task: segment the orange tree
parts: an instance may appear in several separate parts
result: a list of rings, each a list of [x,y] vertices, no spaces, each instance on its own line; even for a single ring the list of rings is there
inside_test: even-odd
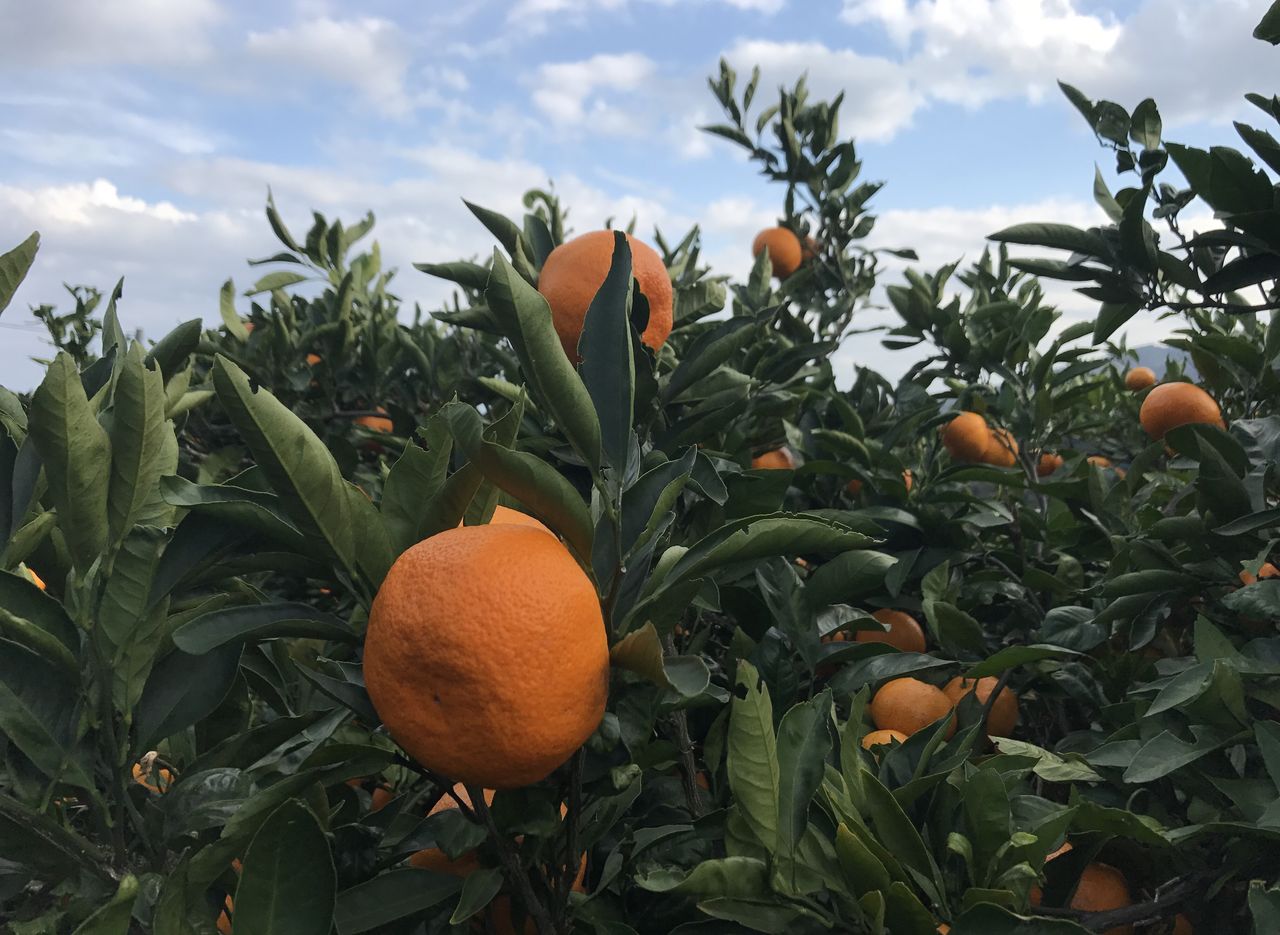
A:
[[[829,360],[879,274],[855,149],[836,132],[839,102],[810,102],[802,83],[753,118],[754,76],[740,99],[726,67],[711,84],[730,121],[712,131],[739,143],[785,191],[779,224],[798,238],[802,266],[774,284],[771,233],[746,284],[729,283],[700,264],[700,233],[651,239],[671,284],[669,298],[640,240],[605,231],[578,271],[593,287],[572,328],[542,270],[572,237],[554,193],[530,192],[521,221],[472,207],[500,246],[487,261],[421,264],[459,287],[449,309],[402,324],[376,249],[350,256],[372,219],[350,229],[320,218],[300,244],[267,207],[282,247],[243,318],[225,288],[221,330],[189,322],[148,348],[125,335],[114,294],[98,323],[90,294],[52,336],[64,347],[32,395],[0,391],[0,912],[15,932],[494,932],[847,931],[865,933],[1275,930],[1280,911],[1273,808],[1277,792],[1277,449],[1275,301],[1274,185],[1242,155],[1162,145],[1154,103],[1123,110],[1070,95],[1144,182],[1103,200],[1115,223],[1089,231],[1035,224],[994,238],[1073,250],[1065,262],[1010,258],[1001,246],[964,272],[912,273],[886,293],[902,320],[888,346],[928,345],[929,359],[895,384],[863,367],[843,389]],[[1188,409],[1176,370],[1154,389],[1124,389],[1124,345],[1102,346],[1134,304],[1183,316],[1179,338],[1215,401]],[[1076,280],[1101,307],[1096,323],[1059,331],[1034,275]],[[0,257],[0,311],[10,301],[37,249],[36,237]],[[1199,196],[1220,214],[1222,230],[1180,240],[1176,213]],[[1186,191],[1154,185],[1166,151],[1187,175]],[[1182,250],[1161,250],[1153,222],[1169,217]],[[1264,162],[1274,151],[1265,130],[1240,131]],[[964,411],[970,446],[944,431]],[[1275,39],[1280,12],[1271,11],[1258,34]]]

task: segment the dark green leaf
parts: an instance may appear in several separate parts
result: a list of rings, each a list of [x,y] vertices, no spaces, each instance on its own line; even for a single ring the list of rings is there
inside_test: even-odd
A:
[[[298,800],[289,800],[272,812],[254,836],[245,855],[239,883],[236,890],[233,924],[235,935],[329,935],[334,922],[336,878],[329,842],[312,812]]]
[[[631,343],[632,331],[630,320],[632,273],[631,252],[625,234],[615,231],[611,266],[603,283],[592,300],[587,311],[578,348],[582,360],[578,371],[594,405],[599,426],[602,449],[607,460],[617,470],[625,469],[633,415],[635,380]]]
[[[40,239],[39,233],[35,231],[22,244],[0,255],[0,314],[8,306],[35,259]]]

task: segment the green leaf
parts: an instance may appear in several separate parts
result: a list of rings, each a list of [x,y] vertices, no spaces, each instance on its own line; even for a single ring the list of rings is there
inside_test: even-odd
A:
[[[283,270],[266,274],[252,287],[244,295],[250,296],[285,288],[305,281],[309,278],[307,275],[291,271]]]
[[[906,935],[928,935],[936,931],[936,926],[932,915],[911,889],[905,884],[899,881],[894,881],[886,892],[885,919],[889,931]]]
[[[1192,725],[1190,729],[1195,739],[1191,742],[1185,741],[1169,731],[1162,731],[1142,746],[1124,773],[1123,778],[1126,783],[1143,783],[1155,781],[1219,749],[1233,740],[1233,733],[1199,725]]]
[[[725,858],[704,860],[687,873],[678,868],[659,868],[636,878],[637,885],[647,891],[668,894],[686,895],[700,898],[719,897],[746,899],[761,897],[769,891],[767,865],[762,861],[748,857],[732,856]]]
[[[334,920],[336,877],[329,842],[316,818],[307,807],[296,799],[287,801],[272,812],[254,836],[245,855],[239,883],[236,890],[233,926],[234,935],[330,935]]]
[[[155,343],[144,359],[144,365],[149,369],[154,365],[158,366],[165,382],[172,379],[179,371],[183,370],[190,355],[194,353],[199,343],[203,325],[202,319],[197,318],[181,323],[159,341]]]
[[[1069,754],[1064,757],[1030,743],[1009,738],[993,737],[992,741],[1000,753],[1011,756],[1025,757],[1036,760],[1033,773],[1048,782],[1099,782],[1104,779],[1077,754]]]
[[[727,745],[727,766],[729,786],[734,796],[736,806],[757,841],[766,848],[772,848],[778,839],[779,822],[780,770],[768,688],[760,680],[757,670],[746,660],[739,660],[735,694],[731,704]]]
[[[883,589],[885,578],[890,568],[896,564],[899,559],[885,553],[868,550],[855,550],[842,553],[821,565],[810,577],[805,590],[806,601],[815,609],[839,603],[855,603],[859,600]]]
[[[54,637],[71,652],[78,653],[80,646],[80,635],[60,603],[39,588],[24,575],[5,571],[0,573],[0,607],[38,627]]]
[[[1105,243],[1096,232],[1083,230],[1069,225],[1049,223],[1024,223],[1009,227],[990,235],[989,239],[1000,242],[1049,247],[1104,258],[1107,253]]]
[[[138,879],[131,874],[127,874],[121,879],[116,892],[110,900],[94,912],[74,930],[73,935],[128,935],[130,927],[134,905],[138,895]]]
[[[219,399],[291,518],[304,535],[321,538],[349,571],[354,572],[357,564],[357,542],[346,484],[335,461],[324,444],[305,423],[264,388],[254,391],[247,376],[225,357],[219,356],[214,363],[213,376]]]
[[[99,608],[97,624],[93,634],[111,671],[112,698],[118,712],[124,715],[127,723],[142,691],[165,633],[167,601],[153,605],[150,599],[152,586],[166,539],[164,532],[152,527],[136,527],[123,542],[111,569]]]
[[[984,870],[993,863],[1000,848],[1006,844],[1012,832],[1009,796],[1001,776],[994,768],[985,767],[976,771],[964,782],[961,794],[968,837],[972,843],[976,865]]]
[[[359,935],[426,911],[453,897],[463,887],[463,879],[418,869],[393,869],[338,894],[334,920],[339,935]]]
[[[217,520],[227,526],[241,527],[243,532],[253,532],[284,548],[304,553],[312,552],[311,545],[289,518],[281,511],[280,498],[272,493],[235,486],[229,483],[217,485],[199,485],[175,475],[160,478],[159,489],[164,501],[174,506],[188,509],[195,515]],[[183,525],[190,521],[184,518]]]
[[[1131,139],[1145,149],[1152,150],[1160,146],[1162,130],[1162,123],[1156,103],[1153,99],[1147,98],[1140,102],[1134,110],[1131,117],[1129,133]]]
[[[10,303],[19,286],[24,279],[33,263],[39,247],[40,237],[39,232],[33,232],[23,243],[0,256],[0,314]]]
[[[384,483],[380,509],[394,550],[399,553],[426,537],[432,530],[426,525],[431,512],[423,507],[435,498],[443,488],[446,479],[449,456],[452,449],[452,437],[446,430],[432,434],[428,450],[410,444],[391,468]]]
[[[1280,43],[1280,0],[1276,0],[1265,14],[1253,32],[1254,38],[1276,45]],[[1276,918],[1280,920],[1280,896],[1278,896],[1275,905]],[[1253,900],[1253,893],[1251,889],[1250,896],[1250,903],[1252,908]],[[1259,931],[1264,930],[1260,926]]]
[[[249,332],[237,312],[234,305],[235,291],[233,280],[229,279],[224,282],[220,290],[220,303],[219,307],[220,315],[224,325],[231,336],[242,343],[248,340]]]
[[[48,816],[34,811],[7,795],[0,794],[0,857],[38,871],[46,883],[58,883],[67,878],[85,875],[88,879],[101,881],[109,879],[108,869],[95,846]]]
[[[1142,307],[1139,301],[1130,302],[1102,302],[1095,324],[1092,344],[1097,345],[1105,341],[1121,326],[1131,319]]]
[[[714,371],[722,364],[739,354],[757,332],[760,323],[766,316],[737,316],[715,324],[693,341],[681,356],[680,362],[665,383],[662,394],[664,400],[673,400],[679,398],[680,394]]]
[[[564,351],[554,328],[548,303],[532,286],[518,275],[504,257],[495,251],[493,271],[485,297],[517,352],[525,378],[532,388],[538,405],[555,419],[573,447],[593,471],[599,468],[601,454],[601,429],[591,396]]]
[[[45,378],[32,396],[30,436],[43,463],[48,481],[48,494],[58,514],[59,528],[65,538],[77,571],[84,573],[105,549],[108,535],[107,499],[111,456],[109,438],[94,416],[72,358],[61,351],[50,366]]]
[[[1095,166],[1094,199],[1113,222],[1119,222],[1123,216],[1124,212],[1111,193],[1101,173],[1100,169]],[[1049,270],[1051,275],[1054,270],[1065,272],[1066,266],[1059,261],[1049,261],[1056,262],[1056,266],[1043,265],[1046,261],[1033,261],[1030,265],[1035,266],[1040,263],[1043,269]],[[1079,271],[1078,275],[1084,280],[1092,279],[1092,275],[1084,271]],[[1018,268],[1026,268],[1022,261],[1010,261]],[[1037,272],[1034,268],[1027,271]]]
[[[135,750],[145,752],[157,742],[190,726],[216,710],[231,688],[237,674],[241,648],[238,643],[230,643],[203,655],[192,655],[176,650],[169,653],[153,668],[142,694],[135,716]]]
[[[670,689],[686,697],[695,697],[706,689],[710,680],[710,671],[700,656],[686,656],[664,657],[662,645],[656,630],[650,622],[629,633],[610,648],[610,661],[613,666],[635,672],[664,688]]]
[[[140,346],[135,342],[124,356],[117,378],[110,415],[111,472],[107,504],[110,533],[113,541],[118,542],[124,539],[154,494],[163,468],[166,445],[172,438],[172,430],[165,417],[166,402],[162,376],[158,368],[146,368]]]
[[[95,789],[94,783],[81,764],[78,731],[81,708],[78,701],[79,687],[62,671],[27,647],[6,639],[0,639],[0,733],[48,777],[86,789]]]
[[[1264,253],[1239,257],[1229,262],[1215,273],[1204,280],[1202,290],[1205,294],[1216,295],[1242,290],[1248,287],[1280,279],[1280,255]]]
[[[778,836],[775,852],[794,859],[800,841],[808,827],[809,806],[823,779],[827,757],[831,749],[831,693],[824,692],[815,698],[791,708],[784,716],[778,728],[777,745],[779,796],[777,812]]]
[[[1240,122],[1235,122],[1234,126],[1245,141],[1266,164],[1275,171],[1280,172],[1280,143],[1268,132],[1253,128]]]
[[[968,910],[951,925],[951,935],[1089,935],[1090,930],[1070,920],[1035,917],[1015,914],[1009,910],[991,903],[981,903]]]
[[[497,868],[481,868],[470,873],[465,879],[458,903],[449,921],[453,925],[459,925],[485,908],[499,893],[503,885],[503,872]]]
[[[185,653],[200,655],[230,643],[286,637],[299,637],[353,643],[359,642],[359,635],[342,619],[302,603],[281,602],[268,604],[223,608],[203,614],[180,627],[173,634],[174,645]]]
[[[862,779],[864,792],[866,796],[866,817],[874,829],[878,841],[897,859],[916,873],[918,878],[933,880],[934,868],[924,841],[891,792],[873,775],[864,769]]]
[[[487,285],[490,274],[490,268],[473,263],[459,261],[444,263],[414,263],[415,268],[429,275],[449,281],[478,292],[483,292]]]
[[[1225,595],[1221,600],[1224,606],[1243,617],[1266,620],[1280,618],[1280,579],[1264,579]]]
[[[300,254],[304,252],[297,243],[285,225],[276,207],[271,190],[269,188],[266,206],[266,215],[271,228],[283,245],[287,247],[296,254]]]
[[[855,895],[860,897],[868,892],[887,890],[891,882],[890,874],[883,864],[863,842],[859,836],[850,831],[846,824],[840,824],[837,829],[835,845],[837,856],[847,884]]]
[[[1040,644],[1031,644],[1020,646],[1010,646],[997,652],[965,673],[965,677],[974,679],[997,675],[1011,668],[1048,658],[1072,657],[1081,655],[1080,653],[1060,646]]]
[[[480,415],[470,406],[455,402],[447,404],[442,410],[459,447],[481,473],[493,483],[513,496],[554,530],[564,536],[573,550],[585,561],[589,561],[594,530],[587,507],[577,490],[547,463],[530,453],[517,451],[483,439]]]
[[[630,318],[632,290],[632,257],[625,234],[615,230],[611,266],[603,283],[592,300],[587,311],[578,348],[582,360],[579,369],[582,381],[593,403],[601,434],[601,445],[606,459],[617,470],[625,469],[631,433],[635,390],[635,379]]]

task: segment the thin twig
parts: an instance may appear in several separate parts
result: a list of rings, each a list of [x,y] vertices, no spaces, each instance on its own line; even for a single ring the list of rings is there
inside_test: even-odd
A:
[[[693,752],[692,742],[689,732],[686,712],[682,710],[674,711],[671,716],[675,731],[677,746],[681,761],[682,783],[690,813],[695,820],[702,816],[701,798],[696,781],[697,768]],[[664,647],[667,656],[675,656],[674,638],[669,632],[664,639]]]
[[[557,929],[544,905],[535,896],[529,876],[521,865],[517,853],[513,850],[510,840],[499,832],[480,787],[467,787],[476,812],[486,827],[496,846],[508,882],[516,887],[518,894],[540,935],[557,935]]]

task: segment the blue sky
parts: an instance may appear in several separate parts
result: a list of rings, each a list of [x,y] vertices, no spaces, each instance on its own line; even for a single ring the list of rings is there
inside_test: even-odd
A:
[[[873,204],[880,215],[876,243],[916,246],[926,267],[980,253],[984,234],[1021,219],[1091,223],[1092,166],[1106,157],[1055,87],[1057,77],[1130,106],[1156,96],[1171,139],[1230,143],[1230,119],[1246,114],[1243,91],[1276,92],[1277,53],[1248,36],[1266,4],[1256,0],[517,0],[247,3],[240,0],[0,0],[9,40],[0,67],[0,244],[14,244],[35,228],[44,236],[37,267],[0,323],[0,383],[26,389],[40,373],[26,358],[46,353],[27,305],[63,301],[62,281],[109,287],[125,276],[124,322],[155,338],[186,317],[216,318],[217,289],[227,276],[246,286],[252,276],[243,259],[274,250],[261,210],[268,185],[287,219],[304,228],[312,208],[352,219],[373,208],[385,258],[401,268],[398,292],[429,307],[446,293],[408,264],[488,253],[491,241],[460,205],[462,197],[515,214],[524,188],[555,182],[579,231],[636,215],[642,237],[656,224],[673,236],[700,222],[711,261],[724,273],[744,273],[752,234],[779,214],[781,197],[731,147],[695,129],[720,117],[704,81],[724,55],[745,74],[760,63],[764,99],[806,70],[816,96],[847,92],[841,128],[858,139],[866,177],[888,182]],[[841,353],[846,362],[868,358],[893,375],[911,363],[860,337]],[[1053,294],[1072,315],[1088,315],[1088,304],[1061,292]],[[1133,338],[1157,336],[1161,326],[1139,320]]]

